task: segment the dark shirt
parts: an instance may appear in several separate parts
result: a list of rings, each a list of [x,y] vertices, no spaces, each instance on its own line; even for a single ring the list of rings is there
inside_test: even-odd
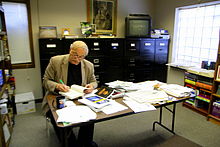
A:
[[[81,85],[82,81],[81,68],[81,63],[80,63],[77,65],[76,65],[69,63],[68,69],[67,84],[69,86],[73,85],[74,84]]]

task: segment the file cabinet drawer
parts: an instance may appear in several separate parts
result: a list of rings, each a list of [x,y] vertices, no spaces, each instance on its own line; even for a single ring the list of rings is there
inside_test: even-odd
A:
[[[105,41],[103,39],[99,39],[97,38],[95,39],[86,39],[85,42],[87,43],[89,50],[89,56],[104,56],[104,52],[105,46],[106,48]]]
[[[155,49],[155,39],[145,39],[141,41],[141,56],[147,56],[154,55],[155,51],[154,47]]]
[[[156,39],[156,48],[162,48],[160,47],[164,48],[167,48],[168,46],[168,39]]]
[[[51,57],[57,55],[59,55],[64,54],[64,50],[62,48],[62,41],[59,39],[39,39],[40,56],[42,58],[48,58],[48,56]]]
[[[114,57],[115,56],[121,56],[123,55],[124,47],[124,39],[110,39],[106,40],[105,55],[108,56]]]
[[[104,69],[105,64],[104,59],[105,58],[99,57],[88,57],[87,59],[94,64],[94,67],[95,71],[103,71]]]
[[[127,40],[126,42],[125,55],[128,56],[139,56],[140,52],[140,44],[139,40]]]

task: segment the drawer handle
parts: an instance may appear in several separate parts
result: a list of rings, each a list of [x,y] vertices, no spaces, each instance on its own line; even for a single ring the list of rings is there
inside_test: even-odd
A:
[[[98,51],[101,49],[99,48],[93,48],[93,50]]]
[[[99,59],[94,59],[93,62],[95,63],[99,63]]]
[[[158,45],[162,46],[165,46],[165,43],[161,43]]]
[[[49,48],[56,48],[56,44],[47,44],[46,47]]]
[[[94,65],[94,67],[100,67],[100,65]]]
[[[151,46],[151,43],[146,43],[143,45],[147,46]]]

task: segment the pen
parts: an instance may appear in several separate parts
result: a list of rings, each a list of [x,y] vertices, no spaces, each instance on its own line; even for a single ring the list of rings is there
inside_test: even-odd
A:
[[[60,83],[65,85],[63,81],[60,79],[60,81],[59,79]]]

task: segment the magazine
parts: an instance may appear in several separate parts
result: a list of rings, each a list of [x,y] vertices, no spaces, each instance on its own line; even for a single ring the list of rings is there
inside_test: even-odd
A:
[[[97,95],[92,95],[94,96],[84,97],[83,99],[79,99],[78,101],[90,107],[98,108],[99,109],[104,107],[110,104],[111,103],[109,99],[104,98]]]

